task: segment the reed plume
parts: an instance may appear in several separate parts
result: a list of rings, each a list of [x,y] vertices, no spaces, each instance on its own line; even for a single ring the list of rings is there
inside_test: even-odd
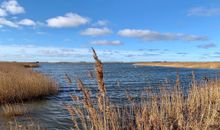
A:
[[[95,62],[96,76],[98,84],[99,90],[101,93],[102,94],[106,95],[104,94],[106,94],[106,89],[103,77],[103,66],[101,61],[99,60],[95,50],[92,48],[93,53],[93,57],[95,60]]]

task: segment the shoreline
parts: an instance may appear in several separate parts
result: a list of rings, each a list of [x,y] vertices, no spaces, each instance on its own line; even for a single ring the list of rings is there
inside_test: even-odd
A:
[[[132,65],[141,66],[145,66],[160,67],[166,67],[181,68],[188,68],[203,69],[220,69],[220,62],[138,62],[140,63],[135,63]]]

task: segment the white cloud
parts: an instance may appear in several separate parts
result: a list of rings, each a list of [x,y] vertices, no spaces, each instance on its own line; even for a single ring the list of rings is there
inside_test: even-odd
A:
[[[94,25],[97,26],[106,26],[110,23],[109,22],[108,20],[101,20],[97,21]]]
[[[12,21],[8,20],[5,18],[0,18],[0,25],[2,26],[6,26],[14,28],[18,28],[22,26],[35,26],[38,24],[33,21],[34,20],[28,19],[24,19],[17,22],[16,21]]]
[[[109,29],[107,28],[86,28],[88,29],[84,30],[80,33],[81,35],[94,36],[98,36],[110,34],[113,32]]]
[[[0,8],[0,17],[3,17],[7,15],[6,11]]]
[[[120,41],[118,40],[110,41],[104,40],[101,40],[97,41],[93,41],[89,44],[96,45],[109,45],[116,46],[124,44]]]
[[[19,26],[15,23],[4,18],[0,18],[0,25],[9,26],[9,27],[18,28]]]
[[[4,10],[11,14],[16,14],[25,13],[25,11],[23,7],[19,5],[17,1],[15,0],[10,0],[3,2],[1,6]]]
[[[28,26],[36,26],[36,24],[33,20],[29,19],[24,19],[18,22],[19,25]]]
[[[209,39],[205,36],[190,35],[178,33],[162,33],[154,31],[148,30],[131,29],[123,29],[118,31],[118,35],[125,37],[130,37],[137,38],[149,41],[169,41],[174,40],[191,41],[202,41],[207,40]]]
[[[53,18],[48,19],[47,21],[47,25],[50,27],[58,28],[69,27],[76,27],[81,25],[86,24],[89,22],[89,19],[85,17],[83,17],[75,13],[68,13],[64,16],[60,16]]]
[[[209,44],[199,45],[196,47],[204,49],[215,48],[216,46],[216,44],[212,43],[207,43]]]
[[[49,35],[49,33],[41,31],[37,31],[36,34],[41,35]]]
[[[215,16],[220,15],[220,8],[210,8],[200,7],[196,7],[191,9],[188,11],[188,16]]]

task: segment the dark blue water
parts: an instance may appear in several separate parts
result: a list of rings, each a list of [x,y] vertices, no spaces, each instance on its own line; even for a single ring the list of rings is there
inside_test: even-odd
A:
[[[155,89],[155,92],[160,86],[165,86],[169,89],[175,84],[177,72],[179,73],[182,87],[186,92],[190,85],[192,77],[192,71],[194,71],[197,80],[200,81],[205,77],[212,79],[217,79],[220,75],[220,69],[190,69],[180,68],[158,67],[147,67],[135,66],[131,64],[115,64],[104,64],[104,77],[107,90],[107,93],[111,99],[115,103],[119,102],[123,103],[126,98],[125,91],[128,91],[132,96],[137,97],[147,88],[151,87]],[[52,129],[50,130],[59,129],[68,129],[73,126],[69,115],[64,106],[64,104],[74,104],[70,98],[70,94],[82,96],[76,85],[76,80],[81,79],[86,86],[90,89],[94,95],[97,91],[97,87],[96,80],[90,76],[92,72],[94,75],[94,64],[65,63],[42,63],[40,68],[38,68],[35,70],[45,74],[56,80],[60,87],[58,95],[52,96],[40,101],[35,101],[26,104],[32,107],[31,118],[47,129]],[[71,84],[68,83],[65,76],[65,73],[69,75],[74,83]]]
[[[206,77],[210,79],[214,79],[220,77],[220,69],[193,69],[181,68],[159,67],[151,67],[135,66],[132,64],[112,64],[104,64],[104,78],[108,94],[110,97],[120,99],[125,97],[125,90],[130,92],[136,94],[144,89],[149,87],[158,88],[164,85],[168,81],[168,87],[172,87],[175,83],[177,74],[178,73],[180,77],[181,85],[183,89],[187,89],[190,85],[192,78],[192,72],[194,72],[197,80],[200,81]],[[80,78],[86,86],[94,93],[97,91],[97,86],[95,78],[92,78],[88,75],[92,73],[95,77],[94,64],[80,64],[60,63],[58,64],[44,64],[36,70],[48,75],[53,78],[59,83],[60,87],[60,93],[56,96],[56,100],[66,101],[70,100],[69,93],[73,93],[80,96],[80,92],[79,92],[75,81]],[[65,76],[65,72],[71,78],[73,82],[72,84],[68,84]]]

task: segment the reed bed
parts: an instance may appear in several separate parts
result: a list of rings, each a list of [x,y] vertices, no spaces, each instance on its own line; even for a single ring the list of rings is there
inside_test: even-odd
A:
[[[193,82],[191,84],[190,89],[187,95],[182,92],[178,77],[178,75],[176,84],[172,90],[168,90],[161,88],[160,92],[156,94],[151,91],[143,92],[143,95],[148,95],[149,98],[142,98],[141,101],[136,102],[128,93],[129,105],[124,107],[111,103],[108,96],[103,78],[103,73],[102,62],[98,58],[95,51],[93,50],[95,62],[96,76],[99,91],[98,91],[95,103],[91,97],[91,93],[83,83],[81,80],[77,80],[78,87],[81,91],[83,95],[82,99],[74,95],[71,96],[73,101],[78,103],[80,105],[66,105],[66,107],[72,117],[73,123],[73,129],[96,130],[220,130],[220,81],[216,80],[199,83],[193,78]]]
[[[29,100],[35,98],[46,96],[51,94],[55,94],[58,90],[57,85],[55,82],[46,76],[37,72],[35,72],[30,69],[25,69],[24,64],[18,63],[2,63],[4,62],[0,63],[0,103],[17,102],[19,102],[25,100]]]

